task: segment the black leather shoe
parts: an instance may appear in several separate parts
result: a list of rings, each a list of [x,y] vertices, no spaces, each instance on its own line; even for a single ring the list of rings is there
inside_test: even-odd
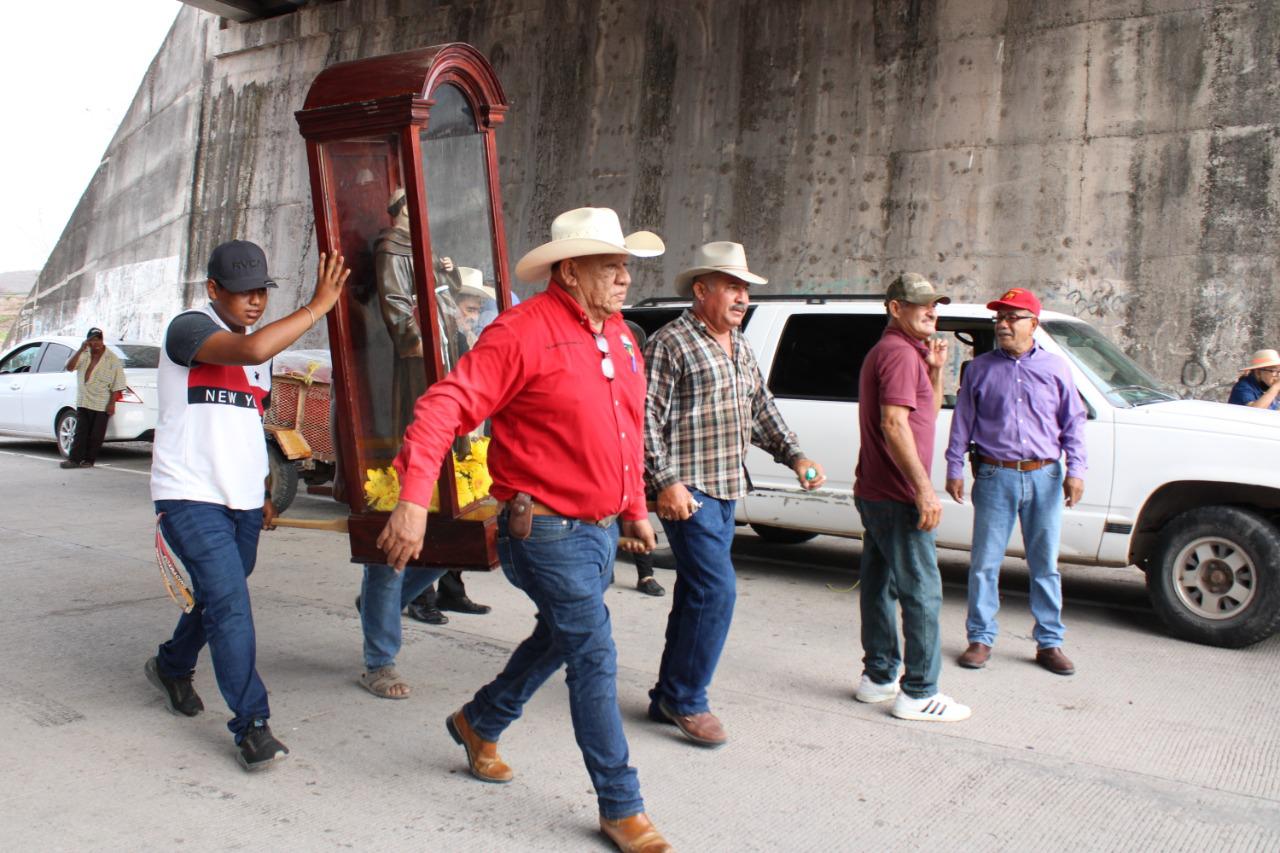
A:
[[[491,606],[478,604],[465,595],[458,598],[438,594],[437,601],[439,610],[445,610],[477,615],[488,614],[491,610]]]
[[[408,605],[406,613],[409,617],[421,622],[434,625],[443,625],[448,623],[448,617],[444,615],[438,607],[431,607],[414,602]]]
[[[65,469],[72,469],[81,467],[79,463],[68,459],[61,462],[60,464],[60,468]]]
[[[660,597],[665,595],[665,590],[651,575],[637,580],[636,588],[643,593],[651,596]]]

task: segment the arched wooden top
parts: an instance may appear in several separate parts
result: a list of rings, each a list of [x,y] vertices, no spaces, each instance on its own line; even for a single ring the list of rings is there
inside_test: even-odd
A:
[[[425,115],[431,91],[440,83],[447,82],[458,86],[472,103],[478,122],[485,127],[500,123],[509,105],[501,85],[488,60],[474,47],[465,43],[450,43],[394,54],[367,58],[333,65],[320,72],[310,87],[302,110],[296,114],[304,134],[349,123],[358,116],[374,120],[374,114],[396,113],[404,120]]]

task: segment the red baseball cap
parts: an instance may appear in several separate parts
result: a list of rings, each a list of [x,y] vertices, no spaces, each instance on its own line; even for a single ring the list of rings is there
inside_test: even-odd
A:
[[[1034,294],[1027,290],[1019,288],[1012,288],[1004,293],[1000,298],[988,303],[986,307],[990,310],[997,311],[1003,308],[1016,309],[1024,309],[1029,311],[1038,318],[1041,312],[1041,304],[1039,300]]]

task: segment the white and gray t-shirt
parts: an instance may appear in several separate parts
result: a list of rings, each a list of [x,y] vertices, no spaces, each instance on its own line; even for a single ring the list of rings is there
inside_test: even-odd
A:
[[[254,366],[215,365],[196,362],[195,355],[210,335],[219,330],[231,331],[210,306],[181,313],[168,324],[158,370],[159,411],[153,446],[151,492],[153,500],[188,500],[220,504],[236,510],[260,508],[264,502],[264,483],[268,468],[262,417],[270,406],[271,362]]]

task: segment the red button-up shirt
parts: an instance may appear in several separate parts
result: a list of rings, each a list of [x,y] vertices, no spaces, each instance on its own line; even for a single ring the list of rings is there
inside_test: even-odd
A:
[[[616,514],[629,521],[647,518],[643,485],[643,416],[646,385],[643,358],[619,314],[608,317],[603,328],[615,377],[608,380],[602,369],[603,358],[583,309],[554,279],[545,291],[501,314],[485,330],[477,342],[445,378],[431,386],[418,402],[395,465],[401,482],[400,498],[426,507],[454,437],[470,432],[491,417],[491,442],[487,456],[494,498],[505,501],[522,491],[564,516],[593,520]]]

